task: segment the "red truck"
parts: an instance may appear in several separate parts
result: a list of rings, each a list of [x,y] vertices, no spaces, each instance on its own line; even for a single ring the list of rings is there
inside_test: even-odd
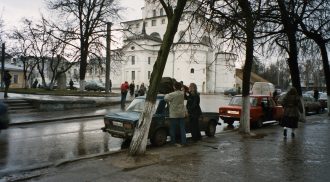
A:
[[[264,122],[274,120],[279,121],[282,119],[284,112],[283,108],[281,105],[277,105],[271,96],[265,95],[250,95],[250,122],[251,126],[260,127],[262,126]],[[219,114],[221,119],[226,123],[230,125],[231,125],[236,121],[240,121],[240,119],[242,111],[242,96],[235,96],[230,101],[228,106],[219,107]]]

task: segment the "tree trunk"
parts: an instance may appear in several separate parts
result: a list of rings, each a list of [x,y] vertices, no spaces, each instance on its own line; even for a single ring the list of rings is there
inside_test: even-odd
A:
[[[330,70],[328,56],[327,52],[326,45],[325,41],[321,41],[321,40],[316,42],[320,48],[321,52],[323,65],[325,78],[326,82],[327,94],[328,103],[327,101],[328,115],[329,117],[330,115],[330,111],[329,113],[330,105],[330,74]]]
[[[254,26],[255,28],[253,21],[252,12],[249,1],[247,0],[239,0],[239,5],[242,9],[244,16],[246,20],[246,26],[244,30],[247,38],[245,45],[246,46],[246,50],[245,54],[246,58],[244,67],[243,72],[243,83],[242,88],[243,86],[242,93],[242,112],[240,120],[240,132],[245,133],[250,133],[250,100],[249,96],[250,92],[250,83],[251,71],[253,62],[254,40]]]
[[[296,34],[298,25],[294,22],[294,17],[290,17],[288,11],[284,2],[284,0],[277,0],[279,6],[279,10],[281,15],[281,21],[283,25],[285,33],[288,39],[289,45],[288,51],[289,56],[288,63],[290,71],[291,76],[292,84],[297,90],[299,95],[302,95],[302,92],[300,82],[300,77],[298,65],[298,58],[297,53],[298,55],[297,45]]]
[[[133,156],[139,155],[143,155],[145,153],[146,149],[148,135],[153,113],[153,111],[159,86],[164,70],[167,60],[169,52],[173,42],[182,13],[187,1],[188,0],[181,0],[177,2],[176,7],[173,14],[172,8],[162,1],[161,1],[164,9],[167,12],[168,22],[165,34],[164,35],[162,44],[158,53],[157,59],[154,65],[150,80],[150,86],[146,98],[145,108],[139,119],[139,124],[135,127],[135,131],[129,150],[129,154]]]
[[[85,51],[84,52],[85,48],[84,49],[82,45],[81,55],[80,66],[80,91],[84,91],[85,89],[85,79],[87,64],[87,59],[88,55]]]

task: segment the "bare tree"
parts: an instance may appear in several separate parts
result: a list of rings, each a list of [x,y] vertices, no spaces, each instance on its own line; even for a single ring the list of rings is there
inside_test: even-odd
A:
[[[28,31],[27,29],[23,27],[22,29],[18,29],[14,30],[12,34],[8,37],[11,38],[14,42],[14,46],[10,49],[13,49],[11,51],[13,54],[13,56],[17,57],[18,60],[22,62],[23,66],[23,72],[24,78],[25,84],[24,82],[24,87],[27,88],[29,87],[29,81],[32,77],[34,68],[37,66],[37,61],[30,55],[30,51],[32,46],[32,43],[28,37]]]
[[[4,40],[4,36],[5,34],[3,29],[4,25],[4,21],[3,20],[2,15],[0,15],[0,42],[2,43]]]
[[[99,50],[100,47],[104,48],[103,44],[101,43],[101,39],[104,39],[105,35],[106,21],[117,18],[119,9],[115,0],[49,0],[48,3],[50,9],[55,10],[61,13],[64,23],[66,28],[59,27],[57,22],[52,24],[55,30],[62,32],[66,32],[71,34],[71,39],[79,42],[77,46],[73,44],[71,45],[80,51],[80,89],[84,91],[85,85],[85,77],[88,57],[92,54],[94,50]],[[59,37],[56,38],[60,39]]]
[[[242,94],[243,98],[242,109],[243,114],[241,116],[240,127],[240,131],[244,133],[250,133],[250,103],[249,99],[251,71],[254,57],[254,42],[256,38],[255,34],[255,30],[258,25],[258,21],[260,20],[260,14],[262,5],[262,1],[254,1],[244,0],[232,1],[226,0],[220,1],[215,0],[211,1],[204,1],[209,6],[210,10],[209,19],[216,22],[219,30],[223,33],[218,35],[221,35],[231,40],[230,46],[236,46],[235,50],[239,50],[244,44],[245,56],[245,61],[243,71],[243,85]]]
[[[140,117],[137,125],[135,129],[133,138],[130,146],[129,153],[133,156],[145,154],[147,142],[149,130],[151,122],[157,95],[159,84],[161,80],[168,56],[171,47],[176,33],[179,22],[186,4],[187,0],[178,0],[174,5],[171,0],[159,0],[166,13],[168,21],[167,27],[163,39],[156,61],[154,65],[150,80],[150,84],[147,95],[145,104],[145,108]]]
[[[327,0],[321,0],[317,1],[303,1],[304,5],[304,10],[305,12],[299,22],[300,27],[305,36],[312,40],[316,43],[320,50],[322,59],[324,74],[326,82],[328,100],[330,100],[330,72],[328,55],[327,48],[327,44],[330,40],[329,27],[330,29],[330,15],[329,17],[330,9],[330,2]],[[330,102],[328,102],[328,108],[330,108]],[[330,115],[330,112],[327,113]]]

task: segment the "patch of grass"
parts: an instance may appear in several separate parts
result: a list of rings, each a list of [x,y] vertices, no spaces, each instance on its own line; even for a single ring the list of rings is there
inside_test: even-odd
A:
[[[117,93],[109,93],[93,91],[88,91],[70,90],[53,90],[38,88],[27,88],[29,89],[21,88],[9,88],[9,93],[31,94],[48,95],[67,96],[81,96],[100,97],[106,97],[117,96],[121,95]],[[1,88],[0,90],[3,91]]]

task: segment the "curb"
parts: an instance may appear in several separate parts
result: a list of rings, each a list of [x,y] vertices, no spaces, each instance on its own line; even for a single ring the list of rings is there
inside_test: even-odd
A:
[[[79,116],[66,117],[60,118],[54,118],[41,120],[31,121],[24,122],[18,123],[9,123],[9,126],[15,126],[24,125],[40,123],[47,123],[56,121],[65,120],[77,119],[88,118],[98,117],[102,117],[106,114],[98,114],[100,115],[95,115]]]

